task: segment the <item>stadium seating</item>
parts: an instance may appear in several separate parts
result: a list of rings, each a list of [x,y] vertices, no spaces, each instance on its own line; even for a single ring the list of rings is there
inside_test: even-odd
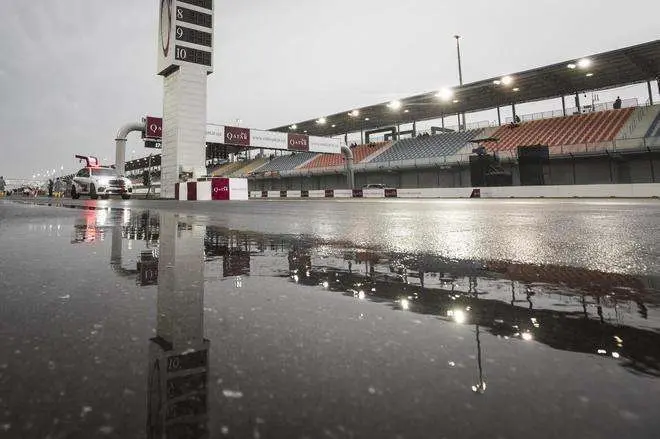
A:
[[[341,154],[319,154],[316,158],[303,166],[302,169],[320,168],[341,166],[345,166],[345,157]],[[386,147],[391,142],[380,142],[371,144],[361,145],[351,148],[354,158],[354,163],[359,163],[371,155]]]
[[[254,170],[263,165],[269,160],[262,157],[243,163],[246,165],[238,169],[231,174],[230,177],[240,177],[246,175],[250,173]]]
[[[613,140],[622,128],[632,113],[634,108],[604,111],[563,117],[524,122],[515,126],[509,125],[500,128],[492,135],[499,141],[485,143],[486,148],[492,151],[501,151],[512,150],[520,146],[538,145],[559,146],[600,143]]]
[[[261,167],[254,170],[253,173],[259,173],[273,171],[283,171],[292,170],[296,168],[315,157],[317,153],[301,152],[288,155],[276,157],[266,163]]]
[[[373,163],[428,158],[455,155],[466,146],[468,142],[481,134],[483,130],[478,130],[470,130],[463,132],[454,132],[446,133],[430,136],[421,136],[416,138],[399,140],[388,150],[369,161]]]
[[[210,173],[213,176],[227,176],[236,170],[244,166],[246,162],[237,161],[233,162],[227,163],[217,168]]]

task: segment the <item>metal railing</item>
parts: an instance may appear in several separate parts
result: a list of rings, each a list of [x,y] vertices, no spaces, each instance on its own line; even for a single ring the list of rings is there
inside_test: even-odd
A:
[[[581,106],[581,110],[575,107],[566,108],[566,116],[603,111],[614,109],[614,101],[609,102],[589,104]],[[554,110],[552,111],[540,112],[529,114],[519,116],[523,122],[553,118],[564,117],[564,110]],[[622,108],[639,107],[639,102],[637,98],[628,99],[622,100]],[[504,121],[508,124],[513,122],[513,117],[507,117]]]

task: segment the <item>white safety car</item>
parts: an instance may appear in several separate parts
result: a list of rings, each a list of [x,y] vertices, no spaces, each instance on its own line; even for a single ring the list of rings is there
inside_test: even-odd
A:
[[[87,195],[92,199],[102,198],[107,199],[112,195],[119,195],[124,199],[129,199],[133,191],[131,180],[119,176],[114,168],[99,166],[88,166],[78,171],[73,180],[71,190],[71,198],[76,199],[83,195]]]

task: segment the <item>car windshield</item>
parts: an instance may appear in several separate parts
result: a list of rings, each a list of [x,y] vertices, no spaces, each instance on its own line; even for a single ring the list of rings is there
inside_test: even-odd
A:
[[[91,172],[93,176],[116,177],[117,175],[116,171],[114,169],[106,168],[93,168],[92,167]]]

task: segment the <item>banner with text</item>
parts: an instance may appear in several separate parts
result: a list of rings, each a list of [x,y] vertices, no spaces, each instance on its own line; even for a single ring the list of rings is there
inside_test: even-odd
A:
[[[206,142],[246,148],[257,148],[309,152],[339,154],[343,140],[325,137],[310,136],[303,134],[277,132],[219,125],[207,124]],[[148,132],[162,132],[162,126],[158,122],[161,118],[148,117],[149,126],[159,127]]]

